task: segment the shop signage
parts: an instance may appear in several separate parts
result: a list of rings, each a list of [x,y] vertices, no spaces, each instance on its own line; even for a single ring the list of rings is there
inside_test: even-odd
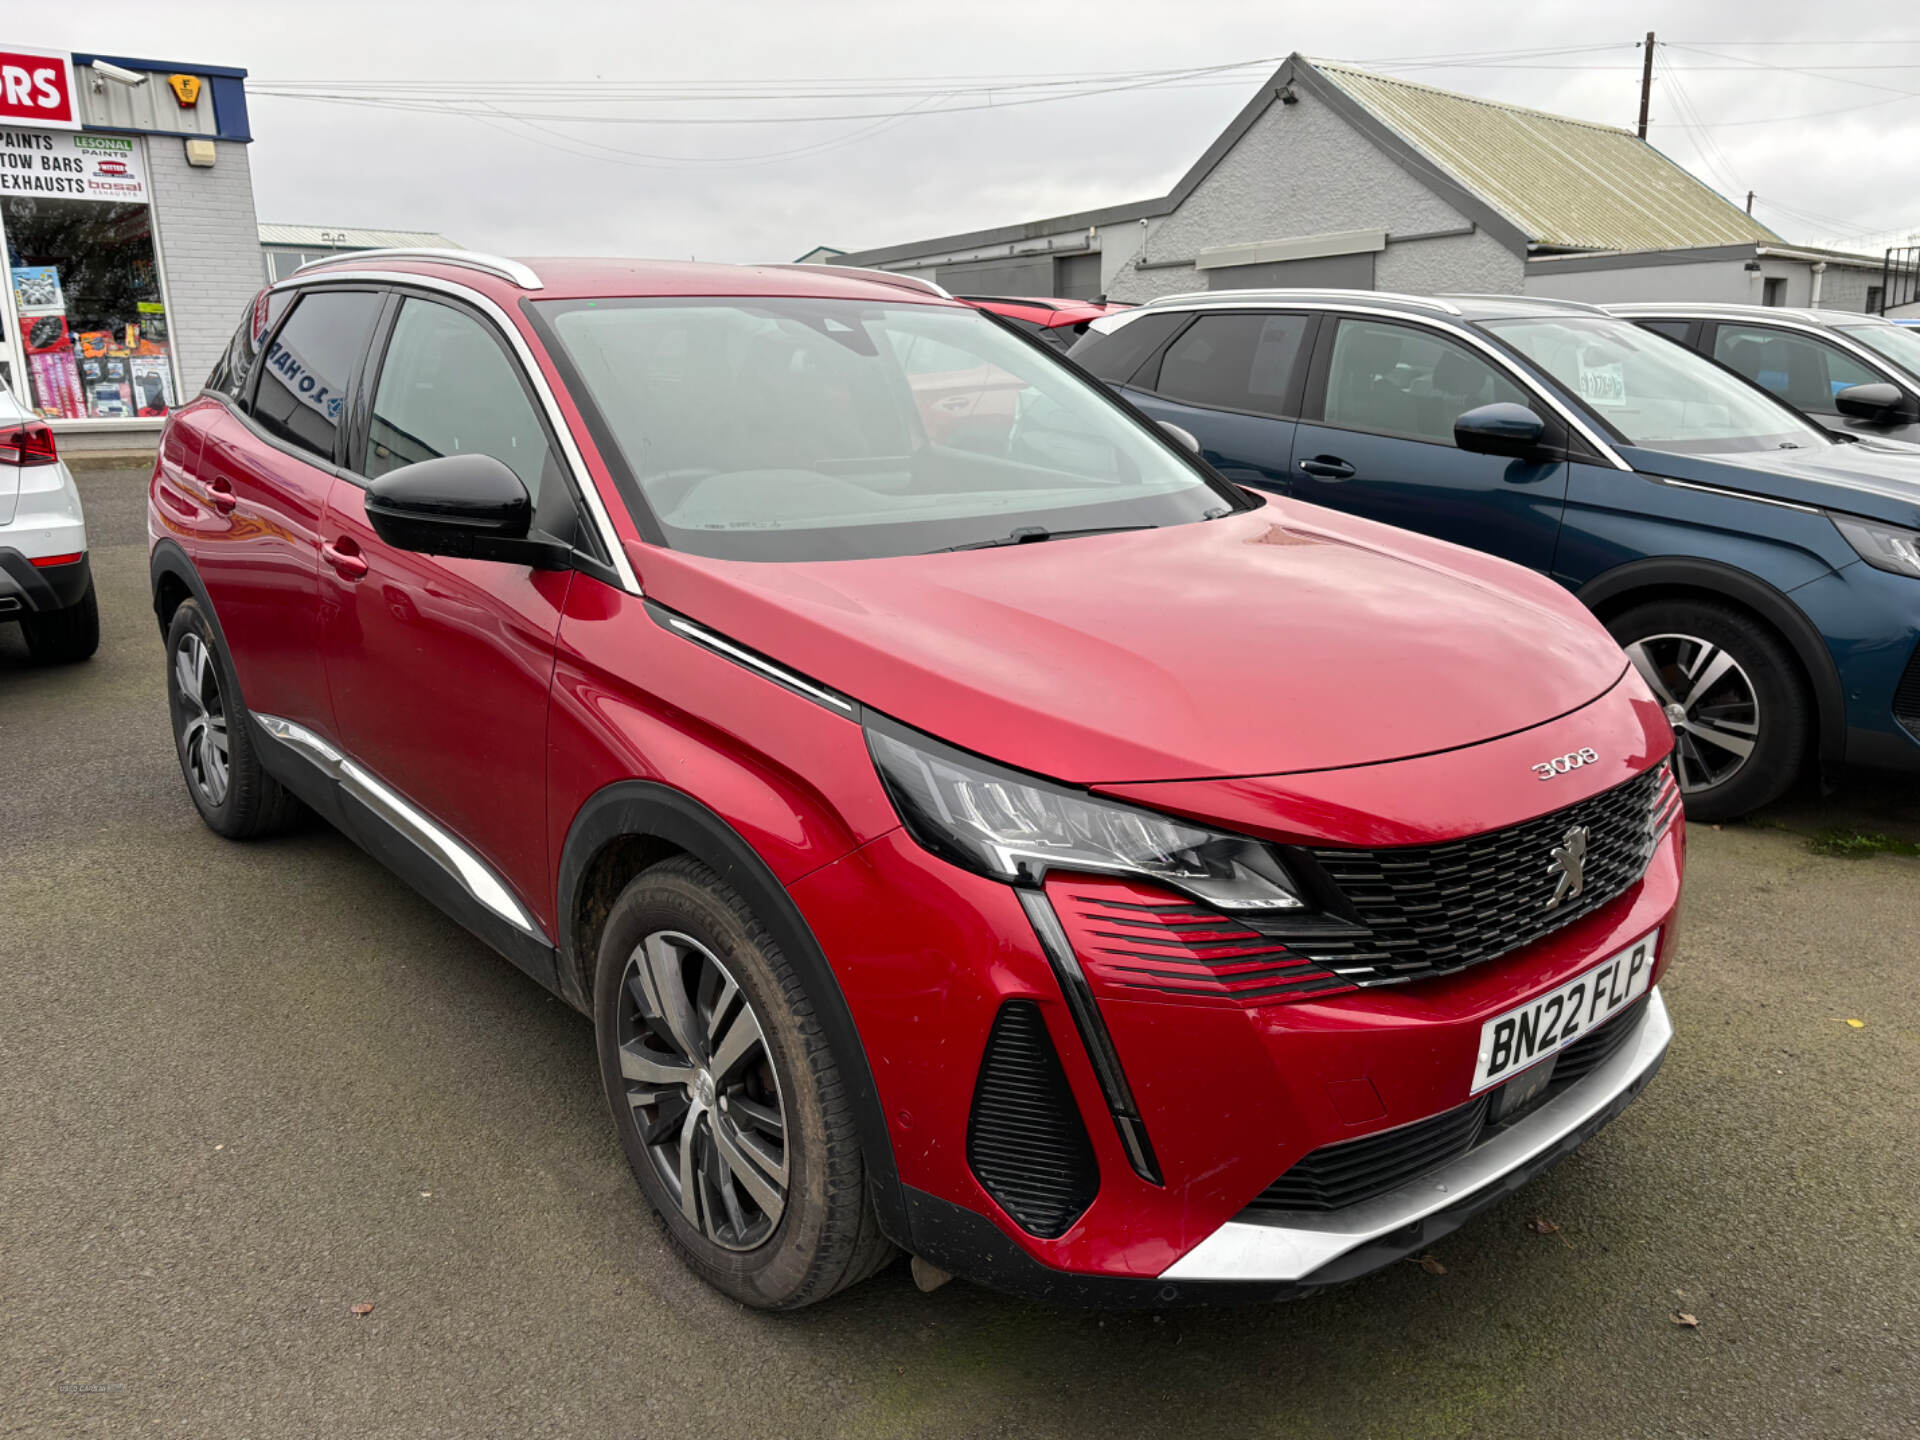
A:
[[[148,201],[139,142],[129,137],[91,133],[68,133],[0,128],[0,195],[40,196],[142,204]]]
[[[75,101],[75,86],[70,54],[0,48],[0,124],[20,124],[75,130],[81,128]]]

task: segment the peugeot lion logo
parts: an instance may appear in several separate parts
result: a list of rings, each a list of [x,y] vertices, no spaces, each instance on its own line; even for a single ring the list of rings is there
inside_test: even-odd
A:
[[[1554,847],[1551,852],[1549,871],[1558,875],[1558,883],[1554,893],[1545,908],[1550,910],[1556,908],[1566,899],[1580,896],[1584,886],[1584,869],[1589,833],[1586,826],[1575,826],[1566,831],[1561,845]]]

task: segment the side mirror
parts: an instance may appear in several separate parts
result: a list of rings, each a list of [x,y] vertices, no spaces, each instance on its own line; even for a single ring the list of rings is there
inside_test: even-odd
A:
[[[570,549],[558,540],[532,532],[533,504],[523,481],[503,462],[485,454],[456,454],[406,465],[377,478],[368,488],[364,505],[369,520],[380,539],[398,549],[459,558],[502,561],[546,569],[567,568]]]
[[[1164,420],[1157,422],[1164,431],[1191,453],[1197,455],[1201,454],[1201,443],[1192,433],[1177,425]]]
[[[1514,458],[1533,458],[1541,446],[1545,433],[1545,422],[1531,409],[1515,403],[1501,402],[1478,407],[1459,416],[1454,423],[1454,439],[1459,449],[1467,452]]]
[[[1906,398],[1900,389],[1891,383],[1875,382],[1848,386],[1834,393],[1834,404],[1840,414],[1873,424],[1894,425],[1910,418],[1911,411]]]

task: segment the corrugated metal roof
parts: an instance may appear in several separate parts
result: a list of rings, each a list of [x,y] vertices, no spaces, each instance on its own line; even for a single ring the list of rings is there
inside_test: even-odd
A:
[[[1780,237],[1627,130],[1492,102],[1320,60],[1309,63],[1449,177],[1512,221],[1537,246],[1634,251],[1776,240]]]
[[[260,244],[298,246],[316,249],[465,248],[445,236],[432,232],[260,223],[258,227]]]

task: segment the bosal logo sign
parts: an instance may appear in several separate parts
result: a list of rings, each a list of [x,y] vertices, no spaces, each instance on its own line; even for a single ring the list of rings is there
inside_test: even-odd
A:
[[[0,48],[0,122],[53,128],[80,129],[71,57],[65,53]]]

